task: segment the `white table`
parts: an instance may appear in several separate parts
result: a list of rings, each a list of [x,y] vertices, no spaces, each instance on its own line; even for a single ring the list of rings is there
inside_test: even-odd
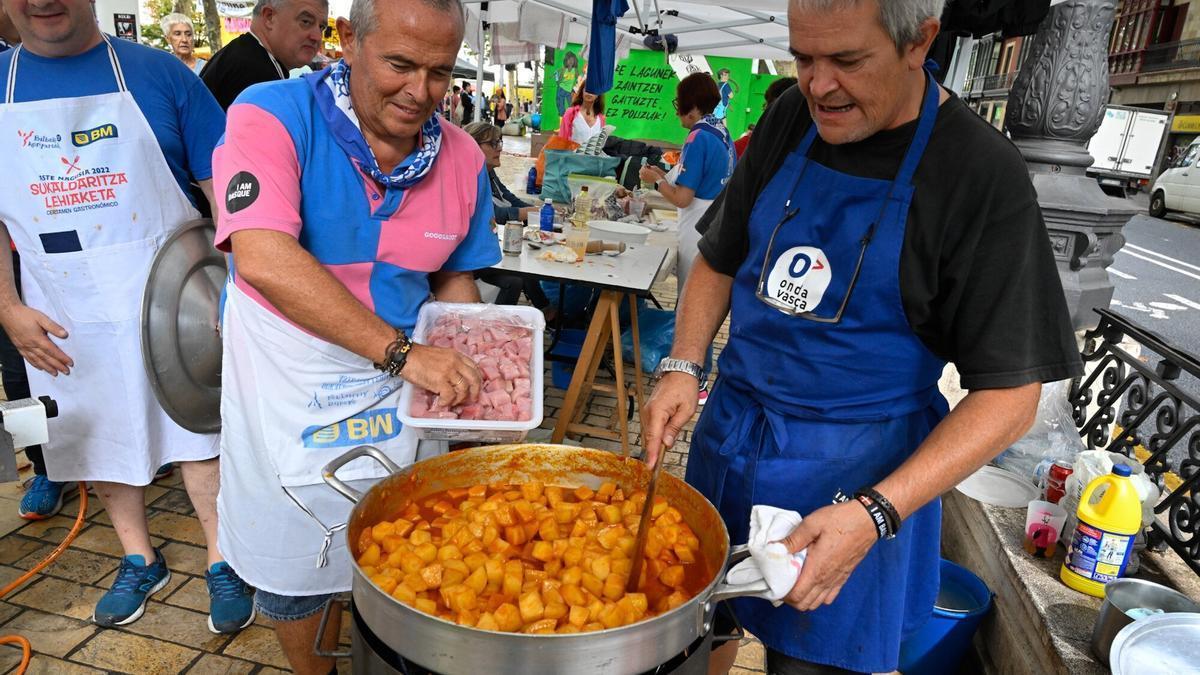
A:
[[[620,339],[619,310],[621,303],[628,297],[634,355],[634,387],[639,416],[644,412],[644,397],[636,298],[648,296],[670,251],[666,247],[651,245],[631,245],[620,255],[587,255],[582,263],[564,263],[540,259],[546,249],[534,249],[526,243],[520,256],[506,255],[493,269],[533,278],[590,286],[601,291],[551,439],[552,443],[561,443],[567,433],[587,434],[621,441],[623,454],[628,455],[627,393]],[[580,424],[585,402],[592,392],[610,392],[616,397],[618,430]],[[616,381],[612,386],[595,383],[596,374],[603,356],[610,346],[613,350]]]

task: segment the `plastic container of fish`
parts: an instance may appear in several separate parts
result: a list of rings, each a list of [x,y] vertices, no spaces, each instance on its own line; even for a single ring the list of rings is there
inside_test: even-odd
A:
[[[414,398],[425,393],[420,387],[407,383],[402,389],[398,405],[398,415],[403,425],[412,427],[420,438],[457,442],[468,441],[488,443],[515,443],[523,441],[528,432],[541,424],[543,418],[544,388],[544,366],[543,343],[545,320],[540,310],[526,306],[502,306],[487,304],[466,304],[430,302],[421,307],[413,337],[415,343],[429,345],[429,336],[438,320],[447,315],[458,317],[466,321],[492,321],[507,325],[528,328],[531,332],[532,343],[529,368],[531,412],[529,420],[508,421],[467,419],[448,419],[414,416],[412,412]]]

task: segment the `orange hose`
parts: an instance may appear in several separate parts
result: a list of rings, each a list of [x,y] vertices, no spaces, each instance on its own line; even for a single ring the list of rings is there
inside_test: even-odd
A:
[[[77,516],[72,528],[60,544],[47,556],[28,571],[0,590],[0,599],[4,598],[57,559],[69,546],[78,535],[84,524],[88,499],[86,483],[80,481],[79,486],[80,503]],[[24,675],[32,658],[32,650],[30,642],[24,637],[17,635],[0,636],[0,644],[16,643],[21,646],[23,654],[22,658],[15,675]]]

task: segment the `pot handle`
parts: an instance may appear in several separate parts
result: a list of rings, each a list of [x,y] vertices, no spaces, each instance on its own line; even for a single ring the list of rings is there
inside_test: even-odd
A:
[[[341,612],[343,604],[349,604],[349,598],[347,593],[346,595],[333,595],[326,599],[321,616],[313,647],[313,652],[317,657],[334,658],[349,658],[353,656],[353,651],[331,651],[323,649],[322,644],[332,611]],[[333,609],[337,605],[336,611]]]
[[[335,473],[346,464],[367,455],[385,467],[389,473],[396,473],[402,469],[376,447],[367,445],[357,447],[334,459],[322,469],[322,477],[328,485],[353,503],[358,503],[362,496],[361,492],[350,487],[343,481],[336,477]]]
[[[724,580],[717,586],[709,597],[708,602],[714,605],[721,601],[739,597],[756,595],[769,590],[769,584],[763,579],[747,584],[735,585],[726,583]],[[739,545],[731,549],[725,572],[727,575],[730,568],[751,556],[747,545]]]

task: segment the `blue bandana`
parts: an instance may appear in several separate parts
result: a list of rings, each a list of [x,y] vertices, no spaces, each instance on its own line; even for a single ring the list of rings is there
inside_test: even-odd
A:
[[[350,67],[343,61],[338,61],[324,70],[304,75],[312,88],[321,113],[334,135],[336,141],[345,153],[376,181],[389,188],[410,189],[429,173],[440,151],[442,138],[442,131],[438,116],[433,114],[421,127],[419,146],[389,174],[384,174],[360,129],[359,122],[351,104],[350,89]]]
[[[702,117],[692,128],[705,131],[718,137],[729,151],[730,157],[728,163],[728,175],[731,175],[736,162],[736,154],[733,150],[733,141],[731,136],[724,121],[711,114]]]

